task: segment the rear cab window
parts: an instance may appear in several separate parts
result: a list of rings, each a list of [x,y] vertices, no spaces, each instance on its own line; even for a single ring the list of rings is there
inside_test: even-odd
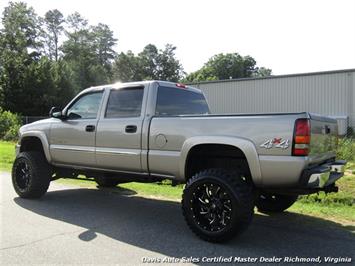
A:
[[[210,113],[207,103],[203,94],[190,90],[182,88],[177,88],[161,86],[158,89],[156,109],[156,116],[168,116],[191,115],[204,115]]]
[[[120,118],[133,117],[137,117],[141,116],[142,103],[144,90],[144,87],[140,86],[135,87],[130,87],[118,89],[111,89],[109,97],[105,114],[105,118]]]

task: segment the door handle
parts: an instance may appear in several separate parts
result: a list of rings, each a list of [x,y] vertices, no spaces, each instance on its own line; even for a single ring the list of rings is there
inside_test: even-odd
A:
[[[95,130],[95,126],[93,125],[87,125],[85,129],[87,132],[94,132]]]
[[[125,129],[125,132],[128,133],[135,133],[137,130],[137,126],[135,125],[127,125]]]

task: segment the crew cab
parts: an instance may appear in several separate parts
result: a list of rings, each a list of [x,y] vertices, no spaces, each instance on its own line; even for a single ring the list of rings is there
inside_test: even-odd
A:
[[[195,234],[205,240],[215,242],[225,241],[244,231],[251,222],[255,205],[260,212],[283,212],[297,200],[298,195],[315,193],[320,191],[337,192],[335,183],[344,173],[345,161],[336,160],[337,130],[336,120],[323,116],[307,113],[235,114],[211,114],[204,94],[200,90],[183,84],[160,81],[145,81],[141,82],[120,83],[89,88],[80,92],[63,110],[53,107],[50,112],[50,118],[32,123],[21,127],[16,152],[17,156],[12,169],[13,186],[21,198],[38,198],[45,194],[51,181],[60,178],[76,178],[79,174],[95,180],[99,187],[113,187],[123,182],[155,182],[170,178],[173,184],[185,183],[182,199],[182,210],[187,223]]]

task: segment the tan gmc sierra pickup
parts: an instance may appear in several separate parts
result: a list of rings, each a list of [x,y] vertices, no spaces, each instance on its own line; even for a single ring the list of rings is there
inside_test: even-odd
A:
[[[129,82],[89,88],[81,92],[62,110],[53,107],[50,112],[51,118],[35,122],[21,127],[16,152],[17,156],[12,169],[13,186],[21,198],[38,198],[45,194],[51,181],[61,177],[74,178],[80,174],[94,179],[100,187],[111,187],[123,182],[154,182],[169,178],[175,183],[185,183],[182,199],[182,210],[187,223],[193,232],[204,240],[215,242],[228,240],[247,228],[252,219],[255,205],[261,212],[282,212],[297,200],[298,195],[314,193],[319,191],[336,192],[335,181],[343,175],[346,162],[337,160],[335,154],[337,142],[337,121],[326,117],[307,113],[247,114],[215,115],[210,113],[205,97],[200,90],[182,84],[160,81]]]

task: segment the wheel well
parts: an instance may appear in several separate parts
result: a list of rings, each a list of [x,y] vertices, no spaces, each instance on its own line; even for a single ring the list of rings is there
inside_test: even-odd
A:
[[[233,170],[237,170],[248,179],[252,180],[248,163],[244,153],[240,149],[230,145],[218,144],[202,144],[194,146],[189,152],[186,160],[185,171],[185,178],[186,180],[190,179],[193,175],[199,172],[204,169],[211,168],[220,168]]]
[[[25,138],[21,140],[20,152],[27,151],[38,151],[44,153],[44,152],[41,140],[39,138],[35,137],[25,137]]]

